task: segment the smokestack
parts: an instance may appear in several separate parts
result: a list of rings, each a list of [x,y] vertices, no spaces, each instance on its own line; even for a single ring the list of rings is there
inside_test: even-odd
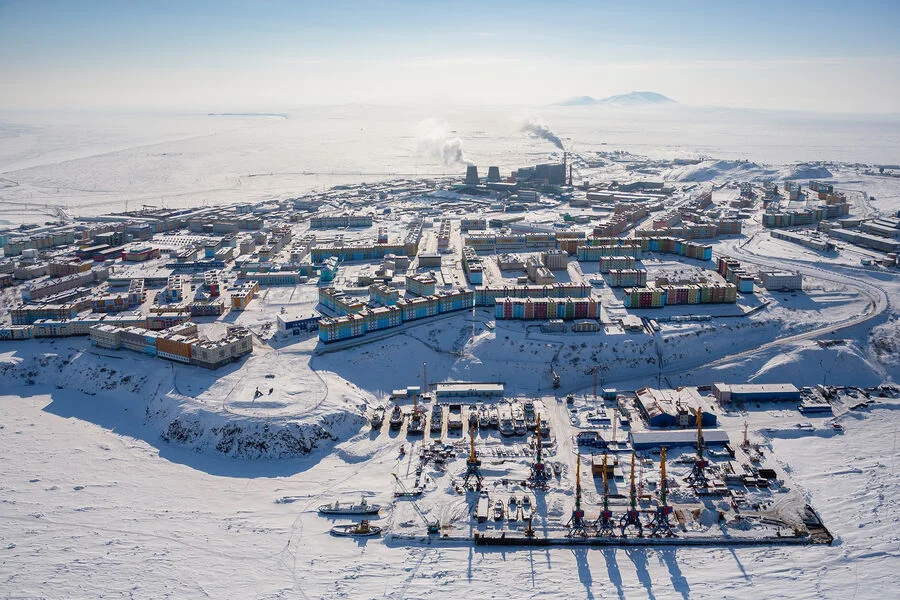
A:
[[[465,182],[466,185],[473,185],[477,186],[479,182],[477,166],[473,165],[469,165],[467,168]]]

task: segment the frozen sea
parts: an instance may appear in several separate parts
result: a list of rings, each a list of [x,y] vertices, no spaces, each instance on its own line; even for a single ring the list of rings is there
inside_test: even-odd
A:
[[[502,171],[560,157],[556,145],[523,132],[523,122],[538,122],[560,136],[567,149],[588,158],[595,152],[623,150],[655,158],[685,158],[708,157],[779,164],[802,161],[831,161],[900,164],[900,116],[830,115],[679,106],[631,108],[573,107],[446,109],[349,105],[300,108],[272,114],[41,112],[0,112],[0,224],[43,219],[59,206],[71,214],[89,215],[145,205],[178,207],[254,201],[298,195],[340,184],[463,173],[466,160],[485,168],[496,164]]]

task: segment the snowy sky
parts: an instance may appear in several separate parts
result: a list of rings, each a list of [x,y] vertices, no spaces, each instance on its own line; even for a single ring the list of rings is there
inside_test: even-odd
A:
[[[382,2],[291,2],[279,0],[154,1],[150,2],[0,0],[0,108],[34,107],[271,110],[311,104],[377,103],[387,104],[428,103],[476,105],[538,105],[580,95],[600,97],[636,90],[655,90],[686,104],[842,112],[900,112],[900,1],[863,1],[645,2],[426,2],[389,0]]]

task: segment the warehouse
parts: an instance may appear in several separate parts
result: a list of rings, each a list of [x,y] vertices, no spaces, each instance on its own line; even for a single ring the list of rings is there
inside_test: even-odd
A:
[[[636,450],[645,450],[657,448],[664,446],[668,448],[675,446],[695,446],[697,442],[697,434],[695,430],[686,429],[684,430],[654,431],[632,432],[629,435],[632,446]],[[703,435],[704,446],[723,446],[730,442],[726,431],[720,429],[704,430]]]
[[[437,400],[456,398],[491,398],[500,399],[504,397],[504,383],[455,382],[439,383],[434,385],[434,392]]]
[[[799,402],[802,397],[797,387],[792,384],[735,384],[715,383],[712,387],[713,394],[721,403],[734,402],[777,402],[784,401]]]
[[[708,402],[704,401],[695,388],[687,387],[673,389],[665,389],[643,388],[636,391],[636,404],[650,428],[683,427],[695,427],[697,409],[701,411],[702,426],[707,427],[715,427],[717,423],[717,417],[711,410]]]
[[[850,231],[842,229],[832,229],[827,232],[829,236],[843,240],[859,246],[876,249],[885,252],[896,252],[900,251],[900,242],[887,238],[862,232]]]

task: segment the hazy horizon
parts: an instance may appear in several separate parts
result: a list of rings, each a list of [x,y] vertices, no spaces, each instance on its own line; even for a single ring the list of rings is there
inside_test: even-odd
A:
[[[684,105],[846,114],[900,114],[900,42],[894,34],[900,5],[890,2],[870,2],[854,5],[836,2],[755,3],[749,7],[672,1],[649,6],[591,5],[502,2],[413,3],[395,0],[374,5],[350,2],[309,5],[278,0],[135,4],[126,5],[100,0],[72,3],[49,1],[0,3],[0,110],[59,109],[237,111],[281,111],[288,107],[353,105],[542,106],[585,95],[599,98],[638,90],[661,93]]]

